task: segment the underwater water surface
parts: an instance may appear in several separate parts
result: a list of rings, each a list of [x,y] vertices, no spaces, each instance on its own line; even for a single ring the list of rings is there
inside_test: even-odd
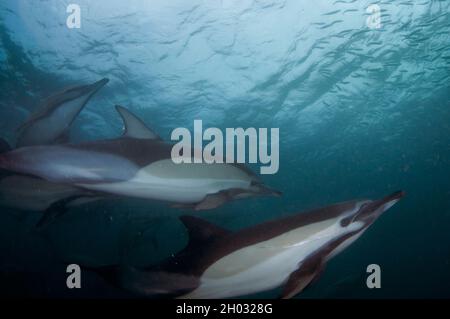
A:
[[[69,290],[65,287],[65,263],[78,263],[91,266],[109,264],[151,265],[177,252],[186,244],[188,235],[177,216],[193,213],[232,231],[304,210],[355,198],[378,198],[397,190],[405,190],[406,197],[386,213],[353,245],[329,262],[321,279],[297,298],[450,298],[450,0],[403,1],[254,0],[174,1],[3,0],[0,4],[0,135],[14,145],[17,129],[43,98],[69,85],[93,82],[105,77],[111,80],[87,105],[73,124],[71,139],[76,142],[116,137],[121,133],[122,123],[114,108],[115,104],[125,105],[168,141],[175,127],[192,127],[195,119],[202,119],[204,127],[233,127],[280,128],[280,168],[275,175],[261,175],[263,181],[284,193],[281,198],[263,197],[233,201],[213,210],[198,212],[176,209],[156,201],[121,198],[97,202],[72,209],[44,230],[34,229],[40,213],[0,207],[0,295],[42,297],[129,297],[128,293],[110,286],[93,272],[86,272],[83,284],[89,289]],[[366,266],[377,263],[382,268],[382,289],[368,289],[366,285]],[[76,2],[81,8],[81,29],[68,29],[66,6]],[[367,7],[376,3],[381,10],[381,26],[369,28]],[[265,298],[277,297],[276,290],[256,295]]]

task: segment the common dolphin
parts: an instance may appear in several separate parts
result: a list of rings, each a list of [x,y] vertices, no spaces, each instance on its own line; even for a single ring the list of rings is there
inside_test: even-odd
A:
[[[37,109],[19,129],[19,135],[17,141],[18,147],[29,145],[41,145],[64,142],[68,137],[70,127],[76,117],[95,93],[108,83],[108,79],[104,78],[96,83],[66,88],[62,91],[44,99],[40,104]],[[52,205],[72,197],[72,204],[85,202],[78,197],[86,195],[85,191],[71,186],[53,183],[36,177],[22,175],[6,174],[3,170],[0,174],[0,205],[17,209],[30,211],[47,211],[49,216],[56,213],[55,208],[64,211],[61,207]],[[9,144],[4,140],[0,138],[0,153],[11,151]]]
[[[51,144],[55,142],[64,142],[71,124],[93,95],[105,85],[109,80],[105,78],[92,84],[66,88],[61,92],[44,99],[37,109],[18,130],[19,134],[17,141],[17,147],[37,145],[44,145]]]
[[[280,196],[279,192],[266,187],[256,175],[245,166],[240,164],[218,163],[209,164],[203,163],[187,163],[175,164],[171,157],[172,145],[165,142],[132,113],[120,106],[115,106],[125,124],[124,134],[116,139],[93,141],[76,144],[52,145],[41,145],[19,148],[0,155],[0,168],[22,174],[38,177],[53,183],[68,185],[90,191],[116,195],[167,201],[179,206],[201,210],[215,208],[230,200],[260,195],[271,195]]]
[[[28,211],[53,211],[52,206],[57,203],[68,198],[72,198],[73,204],[82,202],[81,197],[91,197],[93,196],[84,190],[68,185],[53,183],[40,178],[27,175],[16,174],[2,169],[0,169],[0,206],[3,206],[16,209]],[[11,150],[8,142],[0,138],[0,154]],[[76,197],[78,200],[74,201]]]
[[[201,298],[224,298],[242,296],[270,290],[282,286],[281,298],[290,298],[295,296],[318,278],[329,260],[359,238],[370,225],[385,211],[394,205],[404,196],[404,192],[400,191],[378,200],[355,200],[336,204],[263,223],[235,232],[231,232],[196,217],[182,216],[181,219],[188,231],[189,237],[188,245],[182,251],[158,265],[144,269],[127,266],[112,266],[91,268],[112,284],[140,295],[156,297]]]
[[[17,209],[29,211],[45,211],[53,204],[63,199],[82,194],[82,190],[72,187],[64,185],[52,183],[41,179],[28,176],[16,175],[11,175],[0,179],[0,205]]]

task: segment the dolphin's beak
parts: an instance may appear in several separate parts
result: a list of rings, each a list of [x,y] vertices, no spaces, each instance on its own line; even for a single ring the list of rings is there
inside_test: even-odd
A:
[[[407,194],[403,191],[398,191],[393,193],[378,201],[377,200],[378,204],[382,209],[381,213],[385,212],[387,210],[397,203],[400,199],[406,195]]]
[[[109,82],[109,80],[108,78],[104,78],[92,84],[88,85],[86,87],[88,91],[90,91],[91,94],[93,94],[95,93]]]
[[[80,87],[79,89],[81,94],[84,95],[88,96],[89,98],[91,97],[107,84],[109,81],[109,79],[105,78],[102,79],[94,83],[85,85]]]
[[[405,196],[406,193],[403,191],[397,191],[379,200],[374,201],[362,207],[359,213],[357,214],[356,219],[363,220],[371,220],[372,223],[376,219],[382,214],[398,202],[401,198]]]
[[[393,201],[397,201],[399,200],[407,194],[403,191],[398,191],[389,195],[382,199],[380,200],[385,204],[386,204]]]

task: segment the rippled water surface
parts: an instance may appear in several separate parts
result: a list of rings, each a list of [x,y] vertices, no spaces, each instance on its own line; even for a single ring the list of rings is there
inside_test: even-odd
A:
[[[122,124],[113,107],[117,103],[129,107],[167,140],[175,127],[192,127],[194,119],[202,119],[205,127],[280,127],[280,169],[278,174],[262,176],[267,183],[283,191],[283,198],[260,198],[233,202],[214,210],[198,214],[229,229],[237,229],[293,212],[353,198],[378,197],[399,189],[406,190],[407,196],[384,216],[354,245],[330,262],[321,280],[299,298],[450,297],[450,0],[365,1],[346,0],[284,1],[217,0],[209,1],[80,0],[62,1],[2,0],[0,4],[0,134],[13,144],[16,130],[42,98],[68,85],[91,82],[107,76],[112,81],[87,105],[74,124],[72,139],[76,141],[113,137],[120,133]],[[66,275],[60,265],[70,260],[93,264],[117,262],[146,265],[177,252],[186,243],[187,234],[177,218],[182,212],[154,202],[135,200],[113,200],[73,210],[43,232],[33,230],[38,213],[27,213],[1,208],[0,229],[0,274],[0,295],[89,296],[121,296],[122,292],[106,285],[93,274],[87,274],[89,291],[75,292],[62,288],[58,280]],[[365,286],[366,267],[373,262],[382,267],[382,289],[370,290]],[[73,2],[80,4],[82,21],[81,29],[68,29],[66,7]],[[381,9],[381,28],[369,28],[367,8],[375,2]],[[274,297],[272,292],[261,297]]]

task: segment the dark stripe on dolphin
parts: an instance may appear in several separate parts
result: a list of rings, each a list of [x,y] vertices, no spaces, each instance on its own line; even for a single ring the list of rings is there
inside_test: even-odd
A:
[[[139,167],[144,167],[154,162],[165,159],[171,159],[171,153],[172,145],[171,145],[159,140],[138,139],[123,137],[123,138],[74,144],[67,144],[66,146],[72,149],[109,154],[111,154],[131,161]]]

